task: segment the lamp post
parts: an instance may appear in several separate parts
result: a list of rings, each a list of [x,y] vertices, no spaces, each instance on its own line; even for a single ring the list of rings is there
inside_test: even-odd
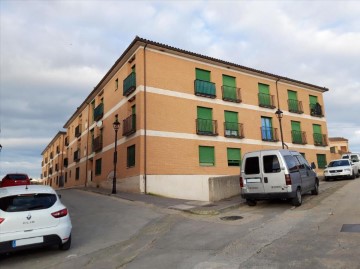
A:
[[[281,120],[283,116],[283,112],[278,108],[276,112],[275,112],[277,119],[278,117],[280,128],[280,133],[281,137],[282,149],[284,149],[284,144],[283,135],[282,124]]]
[[[120,127],[120,123],[116,117],[115,121],[113,122],[113,126],[115,133],[115,142],[114,155],[113,160],[114,166],[113,181],[112,190],[112,194],[116,194],[116,173],[117,155],[117,133]]]

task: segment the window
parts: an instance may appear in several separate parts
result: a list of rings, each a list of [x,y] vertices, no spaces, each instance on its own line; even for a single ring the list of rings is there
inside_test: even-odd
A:
[[[208,146],[199,146],[199,164],[202,166],[214,166],[215,164],[215,158],[214,151],[214,147]]]
[[[134,145],[127,147],[127,166],[128,168],[136,166],[135,165],[135,145]]]
[[[290,155],[286,155],[288,156],[284,156],[284,159],[286,163],[290,173],[299,171],[300,164],[298,160],[298,158],[297,160],[294,156]]]
[[[336,153],[336,147],[334,146],[332,147],[330,147],[330,152],[332,153]]]
[[[75,179],[78,180],[79,180],[80,176],[80,168],[78,168],[80,167],[76,168],[76,172]]]
[[[291,121],[291,125],[292,131],[291,130],[292,138],[292,142],[296,144],[304,144],[305,142],[303,138],[303,134],[301,130],[301,126],[300,122],[296,121]]]
[[[275,136],[274,129],[273,131],[272,124],[272,118],[266,117],[261,117],[261,126],[262,140],[267,141],[273,141],[277,140]]]
[[[201,107],[197,107],[197,122],[196,120],[197,126],[197,134],[206,135],[217,135],[217,122],[212,120],[212,109],[210,108]]]
[[[260,173],[259,158],[260,157],[248,157],[250,158],[246,158],[245,163],[245,174],[249,175],[254,174],[258,174]]]
[[[119,89],[118,88],[118,84],[119,86],[118,81],[118,77],[115,81],[115,90]]]
[[[288,108],[290,112],[299,113],[303,113],[302,104],[302,103],[298,101],[297,94],[297,92],[296,91],[288,90]]]
[[[102,165],[102,159],[100,158],[101,159],[97,159],[95,163],[95,175],[101,175]]]
[[[263,159],[264,173],[276,173],[280,172],[280,164],[277,156],[275,155],[266,155],[268,156],[263,156]]]
[[[324,154],[317,154],[317,158],[318,168],[325,168],[325,167],[327,163],[326,159],[326,155]]]
[[[237,112],[225,111],[225,136],[230,137],[238,137],[240,136],[239,131],[238,117],[238,113]]]
[[[210,78],[210,73],[211,75],[210,71],[200,69],[196,68],[196,79],[199,80],[210,82],[211,81]]]
[[[323,138],[322,134],[321,125],[315,124],[313,124],[313,132],[314,144],[317,145],[322,145],[323,143],[322,136]]]
[[[240,93],[239,89],[236,88],[236,78],[231,76],[223,75],[222,77],[223,83],[222,88],[223,96],[223,100],[228,101],[236,102],[240,102],[241,101],[240,97]]]
[[[200,69],[196,68],[195,71],[196,78],[195,81],[195,95],[212,98],[216,98],[216,91],[215,84],[211,82],[210,77],[210,71]]]
[[[274,108],[274,102],[273,97],[270,93],[269,85],[258,83],[258,89],[259,93],[258,94],[259,102],[259,106],[270,108]]]
[[[235,166],[239,167],[241,163],[241,149],[237,148],[227,148],[227,152],[228,166]]]

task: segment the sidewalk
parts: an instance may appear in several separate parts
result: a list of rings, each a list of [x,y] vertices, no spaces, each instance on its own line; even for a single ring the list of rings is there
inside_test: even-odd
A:
[[[164,197],[153,195],[134,193],[117,192],[117,194],[111,194],[111,190],[107,189],[90,187],[80,187],[79,190],[87,191],[105,195],[113,196],[122,199],[130,201],[143,203],[152,205],[160,208],[164,208],[177,210],[199,215],[216,215],[226,211],[232,209],[239,207],[239,206],[246,201],[239,195],[219,201],[215,202],[197,201],[178,199]]]

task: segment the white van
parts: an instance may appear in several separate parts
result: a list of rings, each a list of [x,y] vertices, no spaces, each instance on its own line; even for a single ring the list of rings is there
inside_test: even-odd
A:
[[[351,162],[357,167],[357,171],[358,171],[356,175],[356,177],[359,177],[360,175],[360,154],[356,153],[350,153],[348,154],[344,154],[342,155],[342,159],[350,159]]]
[[[252,206],[256,205],[256,200],[273,199],[291,199],[293,205],[298,206],[302,205],[302,194],[306,193],[310,191],[313,195],[317,195],[319,191],[319,180],[315,171],[314,172],[315,165],[314,163],[310,166],[303,156],[298,151],[282,150],[263,150],[259,151],[249,152],[245,154],[242,162],[240,179],[241,195],[247,201],[248,205]]]

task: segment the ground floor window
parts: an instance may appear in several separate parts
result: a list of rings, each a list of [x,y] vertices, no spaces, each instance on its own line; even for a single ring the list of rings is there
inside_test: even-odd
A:
[[[100,158],[101,159],[97,159],[95,163],[95,175],[101,175],[102,165],[102,159]]]
[[[215,160],[214,147],[208,146],[199,146],[199,164],[202,166],[214,166],[215,164]]]
[[[135,145],[134,145],[127,147],[127,165],[128,169],[130,167],[134,167],[135,165]]]
[[[79,180],[80,176],[80,168],[78,168],[80,167],[76,168],[76,172],[75,179],[78,180]]]
[[[227,152],[228,166],[240,166],[241,162],[241,149],[237,148],[227,148]]]
[[[325,168],[325,167],[327,163],[326,159],[326,155],[324,154],[317,154],[317,158],[318,168]]]

